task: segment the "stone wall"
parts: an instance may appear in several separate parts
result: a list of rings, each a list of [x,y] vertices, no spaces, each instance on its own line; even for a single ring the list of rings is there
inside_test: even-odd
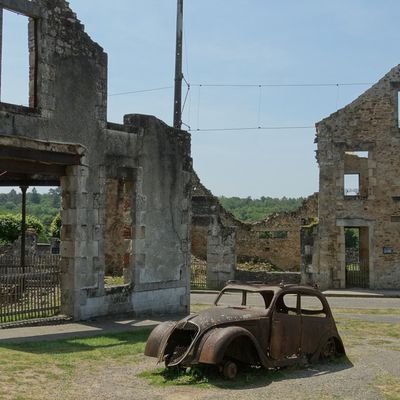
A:
[[[305,200],[298,210],[290,212],[275,213],[264,220],[254,223],[244,223],[238,220],[229,212],[223,208],[216,197],[202,185],[198,177],[194,173],[193,180],[193,193],[192,200],[193,208],[192,231],[192,251],[195,256],[202,259],[207,259],[208,227],[213,220],[212,215],[217,215],[220,226],[236,228],[236,254],[238,261],[247,261],[252,260],[272,263],[280,269],[290,271],[300,271],[300,230],[302,225],[306,225],[315,220],[318,213],[318,195],[314,194]]]
[[[243,260],[254,259],[262,261],[267,261],[281,269],[287,271],[300,271],[300,260],[301,254],[300,247],[300,232],[302,225],[306,225],[315,220],[318,212],[318,196],[315,194],[305,199],[303,203],[296,211],[276,213],[261,221],[251,224],[240,224],[237,233],[237,252],[238,260]]]
[[[29,16],[30,64],[30,108],[0,103],[0,148],[10,149],[11,160],[4,151],[0,157],[0,169],[9,171],[1,179],[11,185],[17,185],[22,181],[30,185],[60,185],[62,189],[61,271],[62,312],[77,319],[128,311],[140,315],[156,313],[187,313],[189,309],[191,182],[190,136],[185,132],[173,129],[151,116],[125,115],[123,124],[108,123],[106,119],[107,93],[107,55],[100,46],[91,40],[65,0],[25,0],[0,0],[0,5]],[[106,267],[124,270],[126,285],[109,288],[103,286]]]
[[[345,250],[344,231],[346,227],[358,227],[363,236],[360,254],[368,262],[369,276],[368,286],[372,288],[400,288],[400,249],[399,245],[400,223],[400,178],[400,137],[398,107],[398,94],[400,87],[400,67],[397,66],[352,103],[318,123],[316,139],[318,146],[317,157],[320,169],[319,225],[318,229],[316,262],[312,266],[313,279],[319,283],[321,287],[347,287],[345,265]],[[344,175],[349,172],[360,174],[360,194],[349,196],[344,192]],[[356,158],[353,153],[349,159],[348,153],[368,152],[366,158]]]
[[[232,215],[228,219],[228,214],[223,208],[216,197],[207,189],[201,183],[195,172],[192,173],[192,207],[191,230],[191,245],[192,253],[197,257],[203,260],[207,260],[207,287],[214,289],[219,289],[224,285],[226,281],[234,278],[236,266],[236,226],[233,225],[235,221]]]
[[[282,283],[289,284],[301,284],[301,272],[279,272],[257,271],[251,271],[237,270],[235,275],[235,279],[239,281],[246,282],[262,282],[270,284],[278,284]]]

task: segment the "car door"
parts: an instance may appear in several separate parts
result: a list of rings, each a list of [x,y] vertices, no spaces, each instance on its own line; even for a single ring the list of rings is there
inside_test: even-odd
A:
[[[301,342],[301,318],[299,314],[299,296],[295,293],[282,293],[277,299],[274,305],[274,309],[272,315],[270,344],[269,355],[276,360],[295,355],[297,355],[299,351]]]
[[[318,346],[322,337],[329,328],[329,324],[330,320],[327,312],[326,307],[319,297],[315,294],[301,293],[300,298],[300,312],[302,321],[301,344],[301,349],[303,354],[310,354],[314,353]]]

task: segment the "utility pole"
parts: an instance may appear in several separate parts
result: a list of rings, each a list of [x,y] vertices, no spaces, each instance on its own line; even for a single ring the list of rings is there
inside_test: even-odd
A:
[[[181,109],[182,105],[182,80],[183,76],[182,71],[182,61],[183,39],[183,0],[177,0],[177,14],[176,37],[176,50],[175,73],[175,81],[174,104],[174,113],[173,126],[177,129],[181,129],[182,121]]]

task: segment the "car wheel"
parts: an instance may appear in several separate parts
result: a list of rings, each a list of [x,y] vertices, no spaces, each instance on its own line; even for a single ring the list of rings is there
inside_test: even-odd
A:
[[[223,366],[223,375],[228,379],[233,379],[236,377],[238,370],[237,364],[234,362],[230,360],[229,359]]]
[[[329,360],[333,358],[336,354],[336,346],[335,339],[332,337],[328,339],[322,348],[321,352],[320,353],[320,359],[323,360]]]

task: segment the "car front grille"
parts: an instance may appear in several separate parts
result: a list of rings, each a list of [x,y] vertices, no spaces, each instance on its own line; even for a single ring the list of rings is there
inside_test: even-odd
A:
[[[184,325],[176,328],[169,337],[168,342],[164,354],[165,361],[167,366],[171,365],[175,365],[181,362],[186,355],[190,347],[198,332],[198,327],[191,323],[185,323]]]

